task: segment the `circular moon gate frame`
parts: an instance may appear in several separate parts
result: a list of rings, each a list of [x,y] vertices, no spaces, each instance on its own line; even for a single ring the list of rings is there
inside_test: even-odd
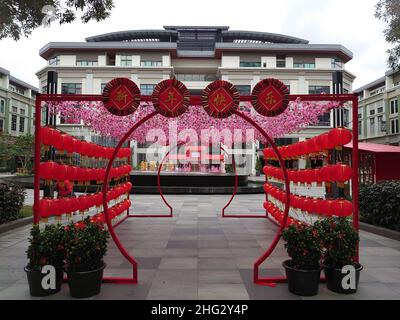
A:
[[[272,147],[277,157],[284,175],[284,180],[286,197],[285,208],[283,215],[283,220],[277,231],[275,236],[269,247],[262,256],[255,261],[253,271],[253,280],[255,284],[273,286],[279,282],[286,282],[286,277],[261,278],[259,275],[259,267],[272,253],[280,240],[281,234],[288,220],[290,204],[290,185],[286,168],[285,163],[274,142],[263,129],[254,121],[246,115],[235,109],[233,113],[246,121],[261,133],[265,139]],[[107,200],[107,194],[111,168],[119,150],[123,144],[131,135],[136,130],[147,121],[160,113],[158,111],[154,111],[137,122],[123,137],[119,142],[113,153],[106,170],[104,182],[102,190],[103,194],[103,203],[105,220],[112,238],[123,256],[131,263],[133,271],[133,278],[119,278],[115,277],[103,278],[103,282],[127,284],[134,284],[138,283],[138,264],[134,257],[130,255],[120,241],[115,231],[110,218]],[[289,101],[295,101],[300,98],[303,101],[321,101],[352,102],[352,111],[353,151],[352,162],[353,172],[352,185],[353,207],[353,225],[356,230],[359,231],[358,208],[358,120],[358,99],[356,95],[350,94],[325,94],[321,95],[288,95]],[[103,95],[67,95],[41,94],[37,96],[35,105],[36,111],[35,125],[36,129],[35,136],[35,168],[39,168],[40,160],[40,142],[41,112],[42,102],[52,102],[75,101],[77,102],[102,101]],[[36,176],[38,174],[37,169],[35,174],[35,204],[39,199],[39,180]],[[197,106],[201,104],[201,97],[193,95],[190,99],[190,104]],[[250,102],[252,98],[251,96],[240,96],[240,102]],[[142,96],[141,101],[151,102],[151,96]],[[38,223],[38,216],[35,216],[35,223]],[[259,217],[268,217],[268,215]]]

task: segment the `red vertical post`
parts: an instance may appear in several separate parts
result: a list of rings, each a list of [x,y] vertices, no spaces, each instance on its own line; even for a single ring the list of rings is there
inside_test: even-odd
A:
[[[359,181],[358,177],[359,173],[359,168],[358,145],[358,98],[355,94],[352,100],[352,108],[353,114],[352,112],[353,122],[353,147],[352,149],[353,153],[352,157],[353,173],[352,188],[353,210],[353,227],[359,232]],[[357,254],[357,260],[359,260],[359,245],[358,243]]]
[[[33,207],[34,215],[34,224],[39,224],[40,218],[37,208],[36,210],[40,197],[40,171],[39,173],[40,167],[40,143],[41,121],[41,98],[39,93],[36,97],[35,106],[35,134],[34,169],[34,203]]]

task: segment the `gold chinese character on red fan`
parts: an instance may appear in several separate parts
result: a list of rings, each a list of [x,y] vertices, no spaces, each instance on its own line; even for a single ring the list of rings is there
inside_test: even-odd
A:
[[[265,100],[265,104],[268,105],[274,105],[277,101],[274,96],[272,92],[270,92],[266,95]]]
[[[126,103],[127,97],[127,93],[122,90],[119,90],[116,95],[116,100],[119,102],[124,101],[124,103]]]
[[[221,94],[217,94],[217,95],[214,99],[213,101],[217,107],[221,107],[221,106],[225,105],[226,101],[225,97]]]
[[[166,102],[167,104],[168,102],[171,106],[175,104],[173,103],[177,100],[175,96],[173,91],[169,91],[168,94],[168,98]]]

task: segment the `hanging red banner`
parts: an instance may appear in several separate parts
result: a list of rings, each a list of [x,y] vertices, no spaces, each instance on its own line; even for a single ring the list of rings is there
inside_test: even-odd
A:
[[[202,105],[207,113],[211,116],[217,118],[224,118],[228,117],[233,114],[236,109],[238,108],[240,100],[240,95],[234,85],[227,81],[221,80],[217,80],[210,84],[203,90],[201,98]]]
[[[129,115],[135,112],[138,107],[140,103],[140,91],[136,84],[132,81],[126,78],[116,78],[108,82],[103,91],[103,103],[109,112],[115,115],[120,116],[124,116]]]
[[[175,79],[168,79],[161,82],[154,88],[152,96],[152,102],[155,109],[162,115],[166,117],[177,117],[181,115],[187,111],[189,106],[190,100],[190,95],[188,90],[185,85],[181,82]]]
[[[264,116],[273,117],[278,115],[284,112],[288,105],[289,101],[288,97],[289,93],[289,89],[280,81],[276,79],[269,78],[261,81],[255,86],[252,92],[252,104],[255,110],[260,114]]]

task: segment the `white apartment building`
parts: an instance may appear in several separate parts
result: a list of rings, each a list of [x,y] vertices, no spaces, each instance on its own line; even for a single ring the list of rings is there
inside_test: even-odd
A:
[[[0,67],[0,133],[4,133],[12,136],[16,136],[28,134],[34,134],[34,122],[35,110],[34,110],[36,94],[38,93],[38,89],[11,75],[9,71]]]
[[[374,81],[354,91],[359,97],[358,125],[359,129],[359,138],[360,142],[368,142],[400,146],[400,115],[399,111],[400,97],[400,71],[387,71],[385,76]]]
[[[352,52],[339,44],[311,44],[306,40],[284,35],[262,32],[229,30],[226,26],[167,26],[159,30],[139,30],[121,31],[88,37],[85,42],[50,42],[40,50],[40,54],[48,64],[37,73],[43,93],[47,83],[47,71],[58,71],[58,84],[57,93],[84,94],[100,94],[106,83],[116,77],[128,77],[140,87],[142,95],[151,95],[155,85],[165,79],[175,77],[183,82],[192,94],[197,95],[211,82],[218,79],[227,80],[234,84],[242,95],[250,95],[252,89],[262,79],[270,77],[279,79],[289,87],[291,94],[332,93],[332,74],[336,71],[343,71],[343,87],[345,93],[352,91],[352,84],[355,76],[346,70],[345,66],[352,58]],[[317,135],[329,129],[332,125],[332,117],[328,115],[323,117],[318,125],[309,127],[298,133],[284,137],[298,141]],[[62,124],[59,118],[59,125],[77,136],[95,141],[95,137],[82,125]],[[144,145],[133,143],[134,153],[133,166],[139,162],[146,150]],[[254,172],[256,144],[246,146],[253,151],[248,167],[249,172]]]

